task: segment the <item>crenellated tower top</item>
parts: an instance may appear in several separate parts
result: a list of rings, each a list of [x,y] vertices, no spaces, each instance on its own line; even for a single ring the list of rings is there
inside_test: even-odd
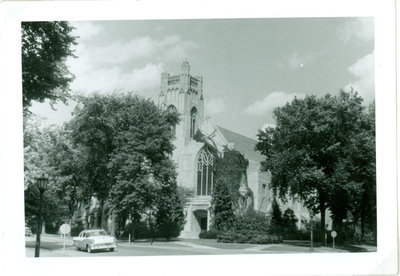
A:
[[[191,139],[204,119],[203,78],[200,76],[192,76],[190,73],[190,64],[186,59],[181,65],[181,72],[178,74],[171,74],[167,72],[163,72],[161,75],[161,90],[159,96],[159,106],[166,108],[173,108],[178,111],[181,116],[181,123],[177,126],[176,131],[177,131],[176,136],[181,135],[183,136],[186,145]]]

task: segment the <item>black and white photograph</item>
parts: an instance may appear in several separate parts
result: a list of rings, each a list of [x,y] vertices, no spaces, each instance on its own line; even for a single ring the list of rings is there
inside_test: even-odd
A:
[[[115,17],[34,16],[11,6],[9,10],[21,15],[7,17],[4,22],[13,22],[13,38],[18,44],[19,62],[13,62],[12,68],[18,75],[12,102],[17,102],[17,152],[17,174],[9,185],[17,187],[16,216],[18,256],[39,274],[51,261],[106,266],[106,263],[142,262],[136,272],[151,275],[184,274],[187,268],[174,269],[175,265],[190,257],[184,267],[202,267],[208,260],[212,268],[220,262],[248,266],[265,274],[323,275],[328,274],[394,274],[397,268],[397,197],[395,171],[395,86],[390,59],[381,54],[395,49],[384,42],[382,13],[324,14],[289,16],[266,15],[188,16],[161,17],[153,14]],[[139,1],[132,6],[148,12],[150,6],[142,7]],[[298,267],[276,269],[286,262]],[[262,263],[274,263],[268,272]],[[360,263],[368,263],[371,268],[361,267]],[[218,4],[216,10],[223,10],[224,5]],[[1,120],[7,119],[6,107]],[[72,1],[70,11],[78,5]]]

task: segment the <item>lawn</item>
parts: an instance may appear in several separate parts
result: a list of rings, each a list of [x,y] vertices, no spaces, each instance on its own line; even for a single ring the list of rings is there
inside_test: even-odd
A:
[[[192,244],[198,244],[196,245],[207,246],[222,249],[243,249],[250,248],[256,246],[255,244],[251,244],[231,243],[221,243],[216,241],[218,240],[214,239],[187,239],[181,241],[186,241]]]

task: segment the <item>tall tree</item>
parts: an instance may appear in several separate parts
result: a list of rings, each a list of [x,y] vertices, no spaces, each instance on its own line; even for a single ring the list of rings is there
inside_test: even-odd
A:
[[[184,203],[178,192],[176,177],[175,167],[172,161],[167,158],[155,166],[154,171],[154,176],[155,180],[158,184],[153,199],[152,213],[155,213],[155,221],[157,236],[167,238],[179,236],[184,224],[184,215],[183,211]]]
[[[219,231],[227,231],[233,228],[235,220],[235,217],[233,209],[232,198],[229,187],[227,182],[222,180],[215,180],[214,184],[212,196],[213,219],[212,226],[213,228]]]
[[[241,153],[235,150],[225,148],[224,151],[223,157],[217,157],[216,160],[215,165],[214,184],[212,196],[212,202],[214,218],[213,219],[213,227],[220,231],[225,231],[232,228],[234,226],[235,216],[235,212],[239,207],[239,189],[242,178],[246,173],[247,161]]]
[[[272,203],[272,210],[271,223],[271,227],[270,231],[274,233],[278,233],[282,235],[283,235],[283,225],[282,212],[276,199],[276,197],[274,197]]]
[[[216,161],[215,170],[215,182],[225,182],[229,190],[230,196],[232,200],[232,208],[237,209],[239,206],[239,197],[240,195],[239,190],[243,175],[247,175],[246,170],[247,170],[248,162],[240,152],[234,149],[225,148],[224,151],[223,157],[217,157]]]
[[[25,218],[28,224],[33,224],[37,216],[39,200],[39,192],[36,184],[37,178],[45,174],[49,179],[49,184],[44,194],[44,206],[43,211],[44,223],[49,224],[58,225],[68,217],[72,208],[69,197],[64,194],[62,195],[58,193],[60,185],[60,164],[68,163],[69,155],[61,157],[60,155],[63,150],[61,144],[65,142],[65,137],[61,129],[56,127],[45,127],[41,125],[39,120],[34,114],[24,117],[24,170],[25,194]]]
[[[75,112],[76,116],[69,124],[74,142],[84,154],[84,161],[87,178],[92,195],[99,199],[104,221],[104,205],[108,202],[111,209],[124,219],[130,219],[135,223],[139,222],[145,214],[152,210],[154,199],[158,184],[163,185],[167,182],[173,185],[174,175],[167,179],[164,174],[158,173],[157,169],[160,164],[167,164],[173,149],[171,128],[178,122],[178,115],[173,112],[160,110],[152,101],[130,94],[117,94],[105,96],[94,94],[87,97],[80,97],[80,105]],[[170,173],[175,172],[171,168]],[[175,187],[170,190],[175,191]]]
[[[52,103],[58,100],[65,102],[69,95],[69,83],[73,80],[74,76],[69,71],[64,61],[69,57],[75,57],[73,53],[72,46],[76,44],[76,37],[71,34],[73,27],[67,22],[54,21],[56,22],[22,22],[22,76],[23,98],[23,107],[29,107],[33,100],[41,102],[48,98]]]
[[[321,213],[321,232],[325,232],[325,211],[330,205],[333,191],[339,187],[339,191],[343,188],[343,184],[348,183],[348,178],[343,181],[338,181],[338,171],[342,167],[341,162],[347,154],[346,150],[355,134],[360,134],[362,127],[362,119],[364,110],[361,97],[354,91],[347,92],[341,91],[338,96],[327,95],[323,97],[309,96],[303,99],[296,99],[282,107],[274,108],[274,115],[276,122],[276,127],[267,129],[259,132],[258,137],[259,141],[256,146],[266,158],[262,169],[271,171],[272,177],[271,185],[274,193],[280,196],[281,200],[286,200],[288,195],[300,199],[312,213]],[[336,196],[335,206],[342,211],[341,206],[345,207],[347,203],[346,197],[340,197]],[[340,210],[332,210],[336,216]],[[346,201],[341,204],[341,200]]]
[[[373,232],[376,238],[376,169],[375,165],[376,161],[375,154],[375,105],[373,101],[365,111],[360,118],[360,128],[349,138],[349,142],[344,149],[344,154],[341,158],[337,168],[335,177],[337,180],[333,188],[330,198],[329,207],[333,212],[332,216],[336,227],[340,229],[344,219],[350,219],[356,226],[360,221],[361,225],[361,240],[363,240],[366,226]]]

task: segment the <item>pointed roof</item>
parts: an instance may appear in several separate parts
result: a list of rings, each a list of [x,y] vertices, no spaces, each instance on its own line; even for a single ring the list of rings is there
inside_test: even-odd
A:
[[[257,141],[251,138],[242,135],[224,128],[219,126],[217,126],[218,129],[224,137],[228,143],[233,144],[233,148],[238,151],[242,153],[247,160],[251,161],[260,162],[264,160],[265,160],[265,158],[259,151],[255,150],[255,146],[257,142]]]

